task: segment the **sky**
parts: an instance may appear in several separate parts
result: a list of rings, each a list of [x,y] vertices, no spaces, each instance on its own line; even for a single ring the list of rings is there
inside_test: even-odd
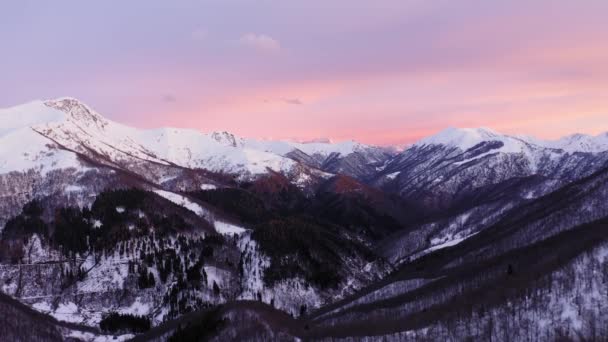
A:
[[[33,100],[67,96],[78,98],[112,120],[143,128],[166,126],[228,131],[242,136],[269,139],[300,139],[330,138],[338,141],[351,139],[378,145],[407,144],[448,127],[486,127],[510,134],[522,134],[551,139],[573,133],[599,134],[608,130],[608,1],[602,0],[364,0],[163,0],[45,1],[11,0],[0,3],[0,107],[5,108]]]

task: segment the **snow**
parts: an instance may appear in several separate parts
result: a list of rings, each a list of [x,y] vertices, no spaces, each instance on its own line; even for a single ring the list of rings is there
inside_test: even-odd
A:
[[[387,178],[391,180],[395,179],[401,172],[402,171],[396,171],[398,172],[394,172],[386,175],[386,179]]]
[[[270,267],[270,259],[260,251],[255,240],[251,239],[251,234],[243,234],[238,243],[239,248],[243,254],[245,262],[247,263],[243,269],[243,290],[240,296],[241,299],[256,299],[257,293],[264,290],[264,285],[263,276],[266,268]]]
[[[217,186],[213,184],[201,184],[200,189],[203,190],[213,190],[217,189]]]
[[[414,144],[415,146],[434,145],[442,145],[460,148],[464,151],[482,142],[487,141],[500,140],[502,136],[498,133],[486,128],[448,128],[435,135],[425,138]]]
[[[59,320],[67,322],[75,323],[79,323],[83,321],[83,317],[80,315],[78,307],[75,303],[71,302],[66,303],[60,303],[55,310],[50,312],[50,315],[54,317]]]
[[[118,312],[122,314],[128,314],[138,316],[146,316],[152,311],[149,303],[142,302],[142,299],[138,296],[134,302],[133,302],[131,306],[124,308],[119,309]]]
[[[329,142],[310,142],[306,143],[289,141],[269,141],[250,139],[244,140],[244,145],[249,147],[284,156],[292,151],[299,150],[309,155],[315,155],[328,156],[331,154],[338,154],[342,156],[346,156],[356,152],[371,148],[371,146],[366,145],[353,141],[347,141],[335,143]]]
[[[204,168],[216,172],[237,173],[244,178],[266,173],[270,169],[280,172],[289,172],[299,164],[285,155],[298,150],[309,155],[326,157],[333,154],[344,156],[369,149],[373,147],[353,141],[335,142],[303,142],[244,139],[227,132],[215,132],[205,133],[194,130],[171,128],[144,130],[133,128],[108,120],[84,104],[72,98],[62,98],[56,100],[36,101],[16,107],[0,110],[0,174],[15,171],[23,172],[32,169],[45,173],[53,169],[74,168],[82,171],[82,166],[74,153],[57,147],[55,142],[67,148],[80,153],[105,156],[113,162],[149,161],[165,165],[176,165],[188,168]],[[590,136],[578,134],[555,141],[543,141],[538,139],[504,135],[486,128],[449,128],[436,135],[421,140],[413,146],[436,145],[447,145],[466,150],[483,141],[497,140],[503,142],[504,146],[497,150],[507,153],[527,153],[531,145],[541,148],[561,149],[567,152],[599,152],[608,150],[608,134]],[[170,181],[171,176],[165,176],[160,182]]]
[[[583,322],[582,324],[581,318],[578,313],[578,309],[574,306],[570,299],[566,298],[560,298],[559,303],[561,304],[562,310],[560,319],[565,322],[570,321],[575,329],[581,329]]]
[[[158,182],[161,184],[171,181],[177,178],[177,176],[163,176],[165,177],[161,177]]]
[[[45,174],[53,169],[72,168],[82,168],[81,164],[77,159],[75,154],[49,146],[56,145],[31,129],[32,125],[42,122],[60,122],[66,118],[65,114],[47,106],[41,101],[35,101],[30,103],[7,109],[0,109],[0,174],[15,171],[23,172],[32,169]]]
[[[18,282],[12,281],[8,282],[4,282],[2,285],[2,292],[5,294],[12,295],[16,293],[19,287],[17,283]]]
[[[26,127],[18,129],[4,135],[0,136],[0,174],[15,171],[23,172],[29,170],[34,170],[39,172],[45,174],[54,169],[61,169],[74,168],[82,170],[85,169],[74,153],[52,147],[53,143],[31,129]]]
[[[119,207],[121,206],[117,207],[116,208],[116,212],[119,213],[123,213],[125,212],[125,208],[123,207]]]
[[[476,234],[472,234],[465,237],[455,238],[439,244],[436,244],[426,250],[428,252],[434,251],[445,248],[457,245],[458,244]],[[431,243],[435,242],[437,241],[433,241]]]
[[[564,137],[558,140],[545,142],[545,146],[555,148],[561,149],[567,152],[573,153],[574,152],[587,152],[594,153],[603,152],[608,150],[608,133],[604,133],[596,136],[592,136],[583,134],[576,134]]]
[[[442,131],[437,134],[423,139],[413,145],[419,147],[429,145],[441,145],[455,147],[465,151],[480,143],[490,141],[499,141],[503,143],[503,147],[494,151],[509,153],[529,152],[530,148],[560,149],[568,153],[581,152],[596,153],[608,151],[608,133],[604,133],[596,136],[592,136],[581,134],[570,135],[554,141],[538,139],[533,137],[520,135],[512,136],[499,133],[488,128],[449,128]],[[468,160],[460,163],[464,163],[471,160]]]
[[[227,133],[221,134],[214,133],[208,134],[194,130],[171,128],[165,128],[150,130],[142,130],[126,126],[106,119],[85,105],[75,100],[65,99],[49,101],[45,103],[66,113],[66,119],[62,121],[39,124],[34,129],[72,149],[84,153],[92,151],[116,161],[133,160],[144,160],[166,165],[174,164],[185,168],[204,168],[217,172],[240,173],[253,175],[266,173],[268,168],[277,171],[289,171],[297,162],[275,154],[253,149],[235,142],[241,140]]]
[[[19,129],[26,128],[39,123],[58,122],[65,120],[66,115],[60,111],[48,107],[41,101],[35,101],[22,105],[6,109],[0,109],[0,138]]]
[[[65,192],[80,192],[84,191],[84,188],[80,186],[74,185],[69,185],[65,188]]]
[[[207,283],[210,288],[213,286],[214,282],[221,288],[227,286],[227,280],[230,279],[230,272],[214,266],[203,266],[204,270],[207,275]]]
[[[38,302],[40,303],[35,303],[31,306],[38,311],[45,313],[49,313],[52,309],[50,304],[46,302]]]
[[[84,280],[78,283],[78,291],[82,293],[94,293],[112,289],[117,290],[124,288],[124,283],[129,274],[128,266],[128,262],[112,256],[106,258],[100,263],[96,265],[93,257],[89,256],[83,266],[84,268],[89,270]]]
[[[433,237],[430,242],[431,246],[423,252],[424,254],[443,248],[454,246],[467,239],[475,235],[476,233],[471,232],[472,227],[468,227],[467,223],[470,217],[470,212],[466,212],[456,217],[453,221],[442,233],[442,235]]]
[[[214,224],[216,231],[217,231],[221,234],[226,235],[231,235],[236,234],[238,235],[243,233],[247,230],[246,229],[236,225],[225,222],[219,221],[215,221]]]
[[[43,247],[42,240],[38,234],[33,234],[26,244],[23,247],[25,257],[28,264],[40,263],[47,262],[53,259],[51,253]]]
[[[168,200],[178,205],[182,206],[198,215],[202,217],[207,217],[209,213],[206,209],[202,208],[199,204],[193,202],[186,197],[182,195],[167,191],[163,190],[154,190],[155,193]]]
[[[354,141],[345,141],[338,143],[293,143],[294,147],[310,155],[320,154],[323,155],[328,155],[333,153],[337,153],[343,156],[345,156],[361,150],[369,146],[367,146]]]
[[[459,162],[455,162],[454,165],[461,165],[469,163],[469,162],[477,160],[489,155],[496,153],[496,150],[491,150],[486,152],[485,152],[475,156],[475,157],[470,158]]]
[[[207,219],[211,219],[210,212],[202,207],[198,204],[193,202],[186,197],[182,195],[167,191],[163,190],[155,190],[154,192],[161,196],[178,205],[182,206],[198,215]],[[214,226],[217,232],[221,234],[228,235],[232,235],[236,234],[239,235],[248,230],[244,228],[227,222],[216,220],[218,221],[213,221]]]
[[[88,332],[78,331],[74,330],[70,331],[67,337],[75,339],[82,341],[97,342],[121,342],[130,340],[136,336],[132,334],[127,334],[118,336],[110,335],[98,335]]]

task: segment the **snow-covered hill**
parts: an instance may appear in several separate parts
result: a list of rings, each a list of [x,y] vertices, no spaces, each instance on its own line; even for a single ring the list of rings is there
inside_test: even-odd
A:
[[[596,136],[592,136],[583,134],[576,134],[564,137],[558,140],[545,142],[545,146],[562,149],[568,152],[590,152],[594,153],[603,152],[608,150],[608,133],[604,133]]]
[[[41,122],[61,122],[66,118],[63,113],[46,106],[41,102],[35,102],[0,111],[0,174],[16,171],[25,171],[32,169],[46,173],[52,169],[76,167],[81,166],[74,154],[57,148],[53,142],[41,135],[31,128]]]
[[[246,176],[265,173],[268,168],[281,172],[287,172],[294,167],[295,162],[277,155],[242,146],[237,146],[215,134],[205,134],[192,130],[165,128],[153,130],[140,130],[113,122],[104,118],[85,105],[73,99],[62,99],[44,102],[44,106],[53,108],[66,114],[65,120],[32,126],[34,130],[70,149],[85,154],[94,154],[102,156],[111,162],[124,166],[136,161],[145,161],[167,166],[172,165],[188,168],[202,168],[217,172],[230,173]]]
[[[323,177],[323,171],[334,173],[342,171],[347,172],[365,168],[372,169],[369,165],[384,162],[389,156],[384,150],[351,141],[340,143],[300,143],[285,141],[267,141],[241,138],[227,132],[216,132],[204,133],[196,130],[169,128],[142,130],[120,124],[107,119],[80,101],[70,98],[62,98],[57,100],[37,101],[0,111],[0,140],[1,173],[39,169],[78,167],[75,156],[71,151],[105,165],[139,171],[136,165],[146,164],[193,169],[205,169],[210,171],[236,175],[243,179],[267,173],[269,169],[293,176],[295,181],[304,182],[312,176]],[[345,168],[339,161],[356,156],[358,165],[349,160]],[[48,151],[51,145],[55,147],[52,154]],[[23,141],[28,141],[27,146],[19,143]],[[307,156],[297,159],[294,155]]]
[[[571,138],[565,138],[556,142],[501,134],[485,128],[471,129],[462,129],[450,128],[416,143],[389,161],[383,169],[377,174],[373,184],[420,202],[434,208],[448,208],[482,188],[494,186],[515,178],[539,176],[538,182],[551,183],[553,188],[591,174],[608,164],[608,144],[603,144],[604,135],[587,139],[595,144],[591,150],[588,145],[574,144]],[[538,191],[531,190],[524,196],[539,196],[547,190],[547,184],[540,186],[546,190]]]
[[[465,151],[481,143],[487,142],[498,141],[504,145],[495,151],[510,153],[522,152],[525,148],[536,148],[559,149],[569,153],[579,152],[584,153],[596,153],[608,151],[608,132],[600,135],[594,136],[582,134],[575,134],[564,137],[557,140],[544,140],[528,136],[520,135],[509,135],[500,133],[488,128],[454,128],[452,127],[444,130],[432,136],[421,139],[412,146],[439,145],[453,147]]]

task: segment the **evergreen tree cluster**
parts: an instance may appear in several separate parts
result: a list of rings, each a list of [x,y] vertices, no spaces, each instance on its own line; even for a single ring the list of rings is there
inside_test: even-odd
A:
[[[213,205],[239,219],[254,230],[252,237],[257,242],[262,252],[271,258],[271,264],[264,274],[264,282],[270,286],[279,281],[293,277],[300,277],[323,288],[336,286],[343,278],[342,270],[343,266],[342,255],[350,256],[359,255],[369,260],[376,258],[372,251],[352,236],[357,236],[374,241],[387,235],[393,230],[400,226],[400,221],[388,211],[384,212],[379,209],[363,194],[355,194],[335,192],[327,189],[330,185],[307,197],[301,190],[279,175],[271,175],[249,183],[242,183],[237,187],[192,192],[192,196]],[[392,203],[390,199],[381,199],[379,206]],[[238,267],[243,267],[242,260]],[[394,206],[386,205],[388,209]]]
[[[48,237],[49,233],[48,225],[44,221],[42,217],[44,210],[40,202],[36,200],[34,200],[24,205],[21,214],[11,219],[6,223],[2,233],[3,239],[15,239],[26,238],[34,234],[38,234],[42,237]]]
[[[64,207],[56,209],[50,223],[43,221],[44,209],[39,201],[35,200],[28,203],[23,207],[22,213],[8,221],[3,230],[0,246],[5,246],[5,252],[0,254],[5,259],[11,247],[18,253],[22,246],[15,243],[20,241],[27,242],[33,234],[37,234],[68,257],[93,251],[98,253],[110,251],[119,246],[123,256],[125,243],[136,238],[154,236],[161,238],[174,235],[180,231],[201,228],[183,218],[184,209],[161,198],[153,193],[137,189],[122,189],[102,192],[98,195],[91,208]],[[18,262],[21,257],[17,256],[13,262]],[[203,220],[198,224],[205,224]]]
[[[209,340],[223,328],[229,322],[220,316],[220,308],[216,308],[204,313],[202,317],[189,324],[178,329],[168,339],[169,342],[196,342]]]
[[[152,288],[156,285],[155,278],[152,272],[148,270],[148,268],[144,266],[140,266],[139,269],[139,275],[137,281],[138,285],[140,289]]]
[[[282,219],[277,219],[257,226],[252,235],[262,250],[271,260],[271,264],[264,274],[264,282],[270,286],[283,279],[295,277],[301,277],[310,282],[323,288],[336,286],[342,280],[341,271],[343,265],[341,254],[351,254],[352,242],[346,243],[338,234],[334,227],[318,225],[312,218],[302,217],[289,217]]]
[[[151,322],[149,318],[141,316],[136,316],[128,314],[121,314],[114,312],[104,316],[100,322],[100,329],[105,332],[116,334],[117,333],[141,333],[147,331],[151,328]]]

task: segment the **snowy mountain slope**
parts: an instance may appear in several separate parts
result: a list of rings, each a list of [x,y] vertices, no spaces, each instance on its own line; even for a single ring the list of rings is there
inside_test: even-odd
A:
[[[22,206],[28,201],[34,198],[42,198],[54,196],[57,203],[77,205],[81,206],[90,204],[89,196],[100,188],[114,181],[116,175],[109,169],[95,167],[81,158],[77,154],[62,148],[54,142],[34,131],[29,127],[42,121],[49,122],[60,122],[66,118],[65,114],[45,106],[41,101],[31,103],[0,111],[0,232],[8,219],[17,214]]]
[[[605,237],[607,226],[605,221],[580,227],[574,231],[490,260],[478,261],[457,269],[438,271],[422,267],[390,276],[348,299],[327,306],[306,316],[295,319],[267,305],[250,301],[240,301],[229,303],[212,312],[213,320],[190,321],[187,325],[181,321],[171,322],[173,326],[186,326],[189,332],[203,331],[208,322],[220,322],[225,318],[231,323],[217,326],[210,340],[215,341],[229,340],[254,334],[258,340],[355,341],[456,341],[473,339],[498,341],[543,340],[605,340],[608,333],[605,311],[608,306],[605,269],[608,265],[608,244]],[[572,238],[578,235],[582,236],[573,243]]]
[[[413,146],[436,145],[440,145],[452,147],[465,151],[483,142],[490,141],[496,141],[507,142],[506,146],[508,150],[516,150],[516,146],[518,145],[517,139],[502,135],[487,128],[455,128],[451,127],[440,132],[435,135],[424,138],[414,144]]]
[[[547,336],[550,341],[561,334],[603,340],[608,331],[596,329],[604,325],[600,307],[605,305],[605,274],[598,270],[606,267],[606,236],[608,208],[606,204],[608,172],[604,170],[536,199],[512,208],[488,229],[441,249],[430,250],[429,254],[405,264],[399,271],[347,300],[321,309],[311,317],[320,324],[311,330],[319,329],[330,336],[379,336],[401,332],[401,336],[390,336],[398,340],[416,340],[415,336],[403,335],[405,331],[417,330],[417,337],[443,340],[447,335],[458,340],[467,336],[505,334],[516,340],[518,335]],[[362,322],[375,322],[376,329],[355,329]],[[488,310],[497,310],[489,319]],[[505,326],[521,327],[510,331]],[[462,224],[470,218],[460,217]],[[514,309],[517,315],[505,313]],[[455,327],[465,325],[461,330]],[[430,326],[433,330],[422,329]]]
[[[114,165],[123,167],[140,162],[149,162],[164,166],[176,166],[193,169],[202,168],[215,172],[236,174],[242,177],[253,176],[266,173],[268,169],[288,174],[298,163],[286,156],[291,152],[299,150],[317,159],[320,165],[329,157],[347,156],[356,153],[366,153],[373,148],[354,142],[347,142],[335,144],[323,143],[301,143],[277,141],[261,141],[239,138],[227,132],[218,132],[204,133],[187,129],[165,128],[150,130],[141,130],[126,126],[106,119],[86,105],[71,97],[42,102],[36,101],[23,106],[3,110],[3,117],[19,117],[2,126],[2,132],[10,132],[18,128],[25,130],[30,128],[55,142],[63,147],[88,156],[104,159]]]
[[[559,188],[560,182],[534,176],[522,178],[514,178],[497,185],[493,185],[479,190],[468,198],[461,200],[467,205],[455,210],[446,212],[428,221],[417,224],[407,230],[399,231],[387,237],[377,245],[378,252],[395,265],[412,261],[438,249],[449,247],[457,244],[493,225],[508,214],[510,210],[553,191]]]
[[[510,135],[502,134],[488,128],[456,128],[450,127],[432,136],[423,138],[412,146],[437,145],[450,146],[465,151],[483,142],[498,141],[502,142],[503,146],[499,149],[501,152],[512,153],[520,152],[528,146],[533,145],[540,148],[561,149],[570,153],[579,152],[588,153],[592,152],[595,153],[608,151],[608,132],[597,136],[593,136],[582,134],[575,134],[563,137],[557,140],[544,140],[533,137],[521,135],[514,136]]]
[[[598,152],[574,151],[548,147],[549,143],[533,139],[527,139],[500,134],[487,129],[457,129],[451,128],[431,137],[423,139],[390,160],[384,168],[376,174],[371,184],[398,193],[406,198],[415,199],[434,209],[453,207],[464,197],[487,186],[499,184],[513,178],[537,175],[564,184],[593,173],[606,165],[608,161],[608,144],[605,149],[597,147]]]
[[[265,173],[268,168],[282,172],[288,171],[296,164],[292,160],[268,153],[244,147],[234,146],[212,134],[206,135],[197,131],[167,128],[145,131],[125,126],[105,119],[85,105],[73,99],[61,99],[45,102],[45,105],[66,113],[67,119],[60,122],[53,122],[34,126],[35,130],[64,146],[84,154],[93,152],[106,158],[119,165],[124,165],[137,160],[156,163],[162,165],[174,165],[187,168],[204,168],[212,171],[237,174],[241,176]]]
[[[67,168],[74,167],[78,168],[83,165],[78,161],[75,154],[59,149],[50,141],[34,131],[30,127],[40,122],[60,122],[65,120],[65,114],[44,106],[42,102],[34,102],[28,104],[0,111],[0,174],[16,171],[26,171],[31,169],[45,173],[53,169]]]
[[[286,141],[268,141],[249,139],[244,142],[245,146],[250,146],[254,148],[287,157],[309,166],[334,174],[343,174],[361,179],[365,179],[369,178],[377,171],[377,167],[382,165],[394,155],[391,150],[384,148],[362,144],[354,141],[347,141],[335,143],[328,141],[298,142]]]
[[[268,141],[251,139],[247,139],[244,143],[248,146],[261,150],[281,155],[285,155],[297,149],[309,155],[318,155],[327,156],[334,153],[345,156],[349,154],[362,151],[371,147],[354,141],[347,141],[335,143],[327,142],[307,142],[307,143],[287,141]]]
[[[608,150],[608,133],[605,133],[595,136],[580,134],[576,134],[565,137],[558,140],[544,142],[544,146],[562,149],[568,152],[594,152],[596,153]]]

